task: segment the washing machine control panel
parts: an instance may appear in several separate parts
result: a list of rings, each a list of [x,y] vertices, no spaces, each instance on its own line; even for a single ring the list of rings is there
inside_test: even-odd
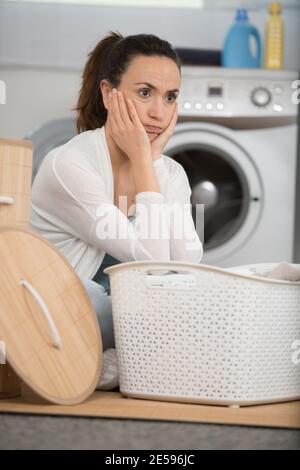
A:
[[[300,83],[297,72],[279,71],[273,71],[261,69],[232,69],[183,66],[180,93],[178,99],[180,116],[198,116],[255,117],[284,116],[297,117],[298,107],[300,100]]]

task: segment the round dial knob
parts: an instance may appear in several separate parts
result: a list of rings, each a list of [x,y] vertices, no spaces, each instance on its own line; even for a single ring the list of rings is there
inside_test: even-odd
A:
[[[271,94],[268,89],[267,89],[263,87],[258,87],[253,90],[251,94],[251,99],[254,104],[259,107],[263,107],[268,105],[270,103],[271,99]]]

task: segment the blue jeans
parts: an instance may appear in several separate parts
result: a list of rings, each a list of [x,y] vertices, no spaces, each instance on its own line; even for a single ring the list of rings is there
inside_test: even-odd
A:
[[[111,296],[106,293],[104,287],[96,282],[92,280],[88,279],[81,279],[84,286],[95,311],[100,328],[102,339],[103,351],[110,348],[115,348],[115,342],[113,325],[112,312]]]

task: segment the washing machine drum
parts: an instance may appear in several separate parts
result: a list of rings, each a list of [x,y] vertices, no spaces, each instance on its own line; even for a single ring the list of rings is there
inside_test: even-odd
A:
[[[26,135],[25,138],[33,142],[34,148],[32,170],[32,183],[45,156],[51,150],[64,144],[76,135],[77,135],[75,120],[72,118],[65,118],[63,119],[51,120]]]
[[[191,199],[192,207],[192,214],[196,227],[204,224],[204,246],[206,250],[216,248],[232,238],[242,225],[248,211],[249,201],[249,190],[246,178],[240,168],[238,168],[229,154],[219,149],[197,143],[190,147],[186,143],[184,147],[168,154],[183,166],[188,177],[192,191]],[[203,218],[203,208],[204,210],[204,219]]]
[[[244,142],[240,132],[220,124],[192,119],[184,120],[182,116],[180,121],[175,127],[173,135],[165,147],[164,152],[183,166],[188,177],[192,192],[191,196],[192,214],[197,232],[204,245],[204,263],[227,266],[227,260],[250,239],[261,218],[263,190],[259,173],[250,155],[249,150],[244,147]]]

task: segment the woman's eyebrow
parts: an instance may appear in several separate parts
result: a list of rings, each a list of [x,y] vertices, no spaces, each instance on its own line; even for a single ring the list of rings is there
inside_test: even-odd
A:
[[[145,82],[141,82],[139,83],[134,83],[134,85],[140,85],[144,84],[148,86],[148,87],[152,89],[157,90],[157,88],[153,85],[149,83]],[[173,90],[168,90],[168,92],[179,92],[179,90],[177,89],[171,89]]]

